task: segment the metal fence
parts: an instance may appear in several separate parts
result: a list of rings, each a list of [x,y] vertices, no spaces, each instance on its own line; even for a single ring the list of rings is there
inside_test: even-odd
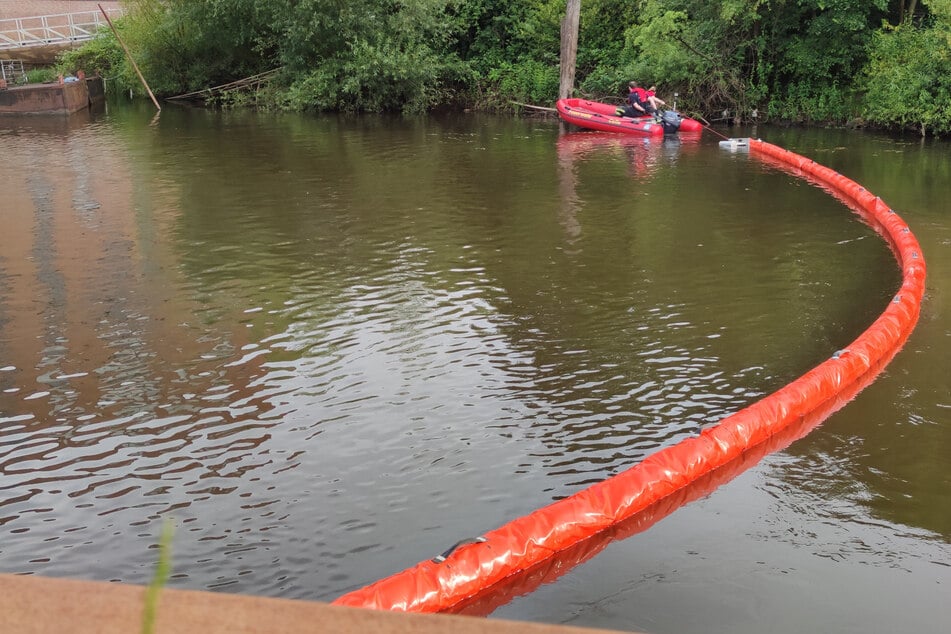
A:
[[[24,82],[27,78],[22,60],[0,60],[0,80],[2,80],[1,86],[9,86],[15,84]]]
[[[99,10],[72,13],[0,20],[0,50],[71,43],[92,39],[96,34],[99,28],[107,25],[105,18]],[[110,18],[116,17],[120,11],[109,11]]]

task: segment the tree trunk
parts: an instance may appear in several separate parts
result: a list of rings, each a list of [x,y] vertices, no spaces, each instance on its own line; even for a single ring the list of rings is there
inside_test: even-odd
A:
[[[561,25],[560,76],[559,99],[571,97],[574,85],[576,65],[577,44],[578,38],[581,0],[567,0],[566,13]]]

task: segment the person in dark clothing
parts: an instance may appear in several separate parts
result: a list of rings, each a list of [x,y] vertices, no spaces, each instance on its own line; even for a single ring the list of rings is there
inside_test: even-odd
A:
[[[623,116],[635,118],[651,115],[656,116],[656,111],[651,104],[646,91],[635,81],[631,81],[628,86],[629,90],[627,98],[627,102],[623,110]]]

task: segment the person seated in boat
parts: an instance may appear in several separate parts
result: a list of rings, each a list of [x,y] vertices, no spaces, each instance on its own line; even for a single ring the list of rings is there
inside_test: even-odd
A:
[[[629,82],[629,93],[628,97],[629,109],[625,116],[637,117],[650,116],[657,117],[657,110],[651,103],[649,99],[648,92],[635,81]]]
[[[635,93],[635,88],[639,88],[637,82],[631,80],[628,87],[628,94],[625,100],[625,105],[617,109],[617,115],[632,118],[637,118],[649,115],[644,103],[640,100],[638,93]]]
[[[656,85],[652,85],[645,91],[648,103],[655,113],[660,110],[661,106],[666,106],[666,102],[656,96]]]

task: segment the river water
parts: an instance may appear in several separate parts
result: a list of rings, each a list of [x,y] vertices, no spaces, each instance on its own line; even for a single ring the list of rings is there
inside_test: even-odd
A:
[[[714,134],[661,141],[561,132],[558,122],[463,114],[422,118],[288,116],[166,108],[158,118],[146,109],[111,105],[107,112],[0,122],[0,572],[148,583],[164,517],[174,521],[172,587],[325,601],[409,566],[628,467],[788,383],[855,339],[884,309],[901,279],[893,256],[881,238],[828,193],[744,154],[721,149]],[[877,380],[808,434],[638,527],[627,528],[570,564],[475,602],[465,611],[501,618],[672,634],[724,632],[946,632],[951,620],[951,360],[951,215],[945,192],[951,177],[951,145],[851,131],[762,128],[723,133],[759,136],[836,169],[884,198],[907,221],[923,246],[929,274],[923,314],[909,341]]]

